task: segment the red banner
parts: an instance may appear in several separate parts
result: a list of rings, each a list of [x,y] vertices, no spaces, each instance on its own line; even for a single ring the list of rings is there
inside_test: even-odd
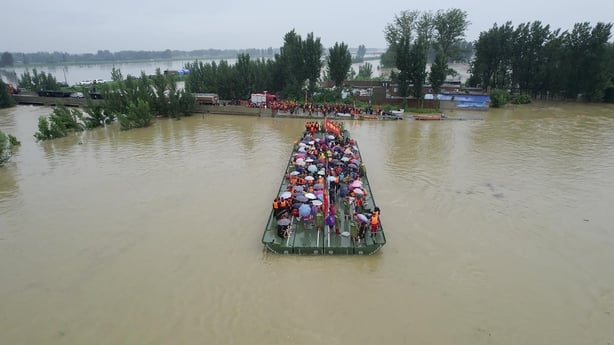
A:
[[[331,120],[327,118],[325,121],[324,127],[326,131],[336,135],[340,135],[341,133],[340,127],[338,124]]]

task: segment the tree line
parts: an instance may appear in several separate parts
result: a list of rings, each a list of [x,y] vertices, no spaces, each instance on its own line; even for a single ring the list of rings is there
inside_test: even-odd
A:
[[[95,53],[70,54],[70,53],[57,51],[51,52],[36,52],[32,53],[12,52],[4,52],[0,57],[0,67],[8,67],[16,65],[43,64],[82,63],[99,63],[119,61],[150,60],[155,59],[159,60],[164,59],[182,59],[203,58],[214,59],[235,57],[238,54],[249,54],[253,56],[266,57],[272,57],[276,50],[272,48],[260,49],[252,48],[254,49],[203,49],[187,51],[166,49],[162,51],[147,51],[125,50],[114,52],[107,50],[99,50]]]
[[[571,31],[552,30],[549,26],[536,21],[531,23],[524,23],[515,27],[509,22],[502,25],[495,25],[487,31],[481,33],[475,44],[475,56],[470,66],[471,76],[467,83],[472,86],[476,86],[486,89],[496,89],[511,90],[534,97],[581,98],[588,101],[614,101],[614,45],[610,42],[612,23],[598,23],[592,27],[589,23],[576,23]]]

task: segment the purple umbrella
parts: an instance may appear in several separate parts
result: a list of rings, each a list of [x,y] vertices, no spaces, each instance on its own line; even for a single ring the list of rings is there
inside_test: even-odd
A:
[[[362,214],[358,214],[357,217],[359,220],[365,223],[367,223],[369,219],[368,219],[366,215]]]

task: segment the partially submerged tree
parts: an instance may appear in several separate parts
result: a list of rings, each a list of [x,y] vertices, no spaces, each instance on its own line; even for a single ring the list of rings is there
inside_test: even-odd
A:
[[[8,135],[0,131],[0,166],[6,163],[11,157],[13,153],[13,147],[20,145],[20,142],[13,136],[9,134]]]
[[[357,79],[362,80],[369,80],[372,78],[373,68],[372,64],[371,64],[367,62],[362,65],[359,66],[358,75],[357,74]]]
[[[48,118],[44,116],[39,117],[38,127],[39,131],[33,135],[38,140],[46,140],[59,138],[67,136],[69,133],[77,131],[83,131],[86,126],[83,120],[82,113],[78,110],[73,108],[69,109],[62,105],[54,107],[53,111]]]

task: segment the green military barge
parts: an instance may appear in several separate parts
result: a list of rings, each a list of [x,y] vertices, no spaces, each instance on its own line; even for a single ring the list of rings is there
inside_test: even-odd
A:
[[[381,249],[387,241],[379,218],[380,211],[375,202],[357,144],[342,124],[326,119],[324,123],[308,122],[304,134],[294,145],[285,173],[283,177],[262,237],[262,242],[267,250],[279,254],[314,255],[372,255]]]

